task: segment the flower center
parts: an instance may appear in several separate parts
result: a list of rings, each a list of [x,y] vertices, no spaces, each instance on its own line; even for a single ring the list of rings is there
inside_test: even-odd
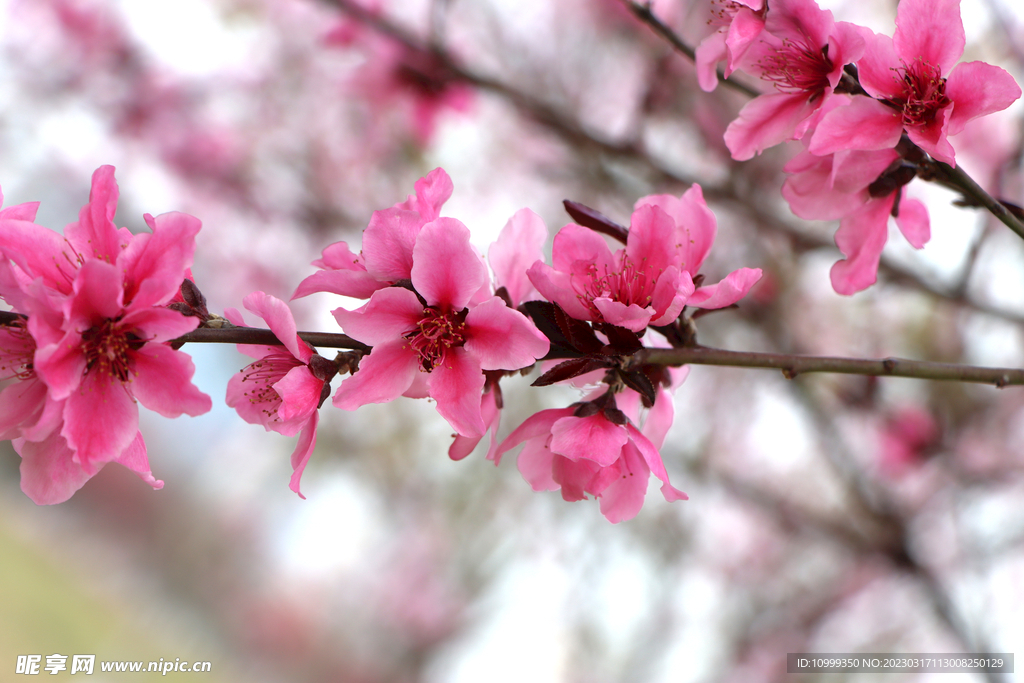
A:
[[[242,383],[252,383],[243,394],[252,404],[260,404],[262,412],[270,419],[277,419],[277,412],[282,402],[281,395],[272,387],[294,368],[304,364],[288,353],[272,352],[266,356],[253,362],[241,370],[243,374]]]
[[[17,320],[9,325],[0,327],[0,381],[15,378],[22,380],[28,380],[35,376],[33,368],[33,359],[36,346],[34,340],[28,332],[24,320]]]
[[[412,348],[420,355],[422,371],[430,372],[442,362],[448,349],[461,346],[465,343],[466,329],[465,320],[467,309],[457,313],[442,311],[432,307],[426,307],[423,312],[424,316],[419,322],[416,329],[404,336]]]
[[[776,89],[785,93],[810,92],[815,93],[827,89],[830,85],[828,76],[832,72],[834,65],[827,55],[827,46],[821,49],[813,48],[801,43],[786,39],[780,49],[771,55],[758,60],[758,65],[762,70],[761,78],[773,83]]]
[[[81,348],[86,360],[86,373],[95,372],[106,374],[123,382],[129,381],[132,375],[136,375],[128,352],[138,350],[145,342],[134,334],[120,327],[119,320],[107,319],[102,323],[84,332],[81,339]]]
[[[894,69],[896,74],[895,78],[902,90],[901,95],[887,100],[902,112],[902,123],[907,127],[927,125],[934,120],[936,113],[948,106],[952,102],[945,94],[946,79],[941,77],[939,67],[919,58],[910,64]]]
[[[578,298],[598,320],[602,317],[594,302],[595,298],[608,298],[628,306],[634,304],[644,309],[651,304],[655,285],[661,273],[651,274],[643,266],[639,267],[620,251],[622,256],[621,269],[614,271],[605,266],[603,273],[594,263],[587,263],[582,269],[575,272],[572,279]]]

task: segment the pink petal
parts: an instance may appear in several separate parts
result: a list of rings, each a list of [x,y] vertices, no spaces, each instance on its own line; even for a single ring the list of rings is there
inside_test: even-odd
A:
[[[637,332],[643,330],[650,322],[653,312],[651,308],[641,308],[635,304],[626,305],[605,297],[597,297],[593,302],[601,314],[605,322]]]
[[[278,410],[278,414],[281,420],[286,422],[306,418],[317,410],[325,381],[315,378],[307,365],[302,365],[292,369],[280,380],[271,386],[281,397],[282,403]]]
[[[653,281],[670,266],[678,266],[682,261],[681,253],[682,245],[676,241],[676,222],[663,210],[655,204],[644,204],[635,209],[631,217],[631,223],[626,246],[626,255],[631,261],[633,266]]]
[[[534,491],[551,491],[560,489],[560,485],[553,477],[553,463],[555,456],[545,445],[545,440],[541,438],[534,438],[529,441],[518,456],[517,466],[521,474]],[[500,458],[496,458],[496,463]]]
[[[547,229],[541,218],[529,208],[519,209],[508,221],[497,239],[488,250],[488,261],[495,274],[497,286],[505,286],[514,308],[524,301],[535,298],[537,294],[526,273],[533,263],[543,258],[542,250],[547,237]]]
[[[935,113],[934,118],[926,124],[907,128],[907,134],[910,139],[936,160],[955,166],[955,152],[947,137],[950,116],[951,116],[954,106],[948,106]]]
[[[408,389],[419,371],[419,356],[402,340],[396,340],[375,345],[371,353],[361,359],[359,370],[354,374],[342,382],[333,399],[334,406],[346,410],[354,410],[363,405],[371,403],[384,403],[395,399]]]
[[[37,349],[34,359],[34,368],[37,373],[49,387],[50,398],[57,400],[64,399],[78,388],[86,369],[86,359],[81,350],[81,335],[71,330],[64,338],[53,344]]]
[[[374,212],[370,222],[363,234],[362,253],[366,269],[374,279],[384,282],[394,282],[410,278],[413,264],[413,250],[416,238],[424,223],[419,213],[391,208]]]
[[[650,324],[657,326],[668,324],[678,318],[687,301],[696,290],[689,272],[685,271],[679,273],[674,266],[667,269],[658,280],[652,298],[651,307],[661,314],[651,320]]]
[[[571,275],[567,272],[557,270],[538,260],[527,272],[528,277],[543,298],[557,304],[571,317],[580,320],[589,320],[593,318],[589,309],[582,304],[571,283]]]
[[[620,457],[622,447],[626,442],[628,437],[624,428],[611,422],[601,413],[584,418],[569,416],[557,421],[552,427],[552,440],[549,446],[552,451],[573,461],[584,459],[591,460],[604,468],[612,464]]]
[[[928,212],[924,204],[917,200],[903,198],[901,201],[896,222],[901,232],[914,248],[921,249],[930,240],[930,221]]]
[[[69,395],[65,404],[64,418],[65,422],[61,434],[75,453],[75,458],[87,473],[95,474],[103,464],[117,458],[131,443],[138,431],[138,408],[122,382],[99,372],[90,372],[85,375],[79,388]]]
[[[762,273],[761,269],[741,268],[731,273],[718,284],[698,288],[687,302],[687,305],[707,309],[723,308],[737,302],[747,294],[752,286],[761,278]]]
[[[724,71],[726,78],[738,68],[742,59],[752,44],[763,33],[765,26],[765,21],[759,13],[746,8],[741,8],[736,12],[728,29],[726,43],[728,58]],[[743,3],[748,5],[757,3]],[[760,10],[756,6],[754,10]]]
[[[195,217],[183,213],[171,212],[154,218],[148,214],[144,217],[151,226],[154,233],[137,235],[120,254],[118,263],[124,270],[125,293],[124,300],[136,307],[152,306],[165,304],[179,291],[185,272],[192,264],[196,245],[195,238],[201,227],[201,222]]]
[[[570,502],[586,499],[586,492],[590,487],[592,481],[601,474],[602,468],[594,462],[589,460],[572,461],[562,456],[555,454],[552,460],[552,478],[561,485],[561,492],[563,500]]]
[[[289,307],[282,301],[261,291],[257,291],[250,294],[243,299],[243,304],[245,308],[261,317],[266,322],[273,333],[293,356],[304,363],[307,363],[314,353],[307,343],[301,340],[297,334],[297,327]]]
[[[671,393],[661,387],[657,393],[653,407],[649,411],[642,432],[652,443],[655,448],[659,449],[663,446],[665,438],[674,420],[674,404]],[[684,379],[689,371],[689,366],[684,366],[682,375]]]
[[[817,106],[809,100],[808,94],[802,92],[794,94],[782,93],[762,95],[748,102],[741,110],[737,119],[728,126],[724,138],[733,158],[737,160],[747,160],[766,149],[782,142],[798,138],[797,130],[799,125],[814,113]]]
[[[811,139],[809,150],[812,154],[821,156],[841,150],[853,149],[860,150],[879,150],[895,147],[903,131],[902,121],[898,113],[876,100],[866,97],[855,97],[849,105],[837,108],[823,117]]]
[[[470,231],[460,221],[450,218],[439,218],[423,227],[418,236],[413,251],[412,281],[415,288],[431,306],[437,306],[444,310],[459,311],[466,307],[472,297],[488,280],[486,265],[470,243]]]
[[[361,255],[352,252],[346,242],[340,241],[325,247],[322,251],[322,258],[313,261],[312,265],[325,269],[355,272],[367,272]]]
[[[0,211],[0,219],[8,219],[31,222],[35,220],[38,208],[40,202],[29,202],[5,208]],[[2,204],[3,199],[0,193],[0,204]]]
[[[135,375],[130,385],[132,394],[146,407],[172,419],[183,414],[195,416],[211,411],[212,403],[210,397],[197,389],[191,381],[195,371],[195,367],[189,355],[159,343],[151,343],[130,354]]]
[[[349,311],[340,308],[333,311],[334,316],[346,334],[364,343],[375,347],[379,344],[397,339],[411,331],[415,330],[424,316],[424,307],[414,293],[402,287],[391,287],[374,293],[367,304],[354,311]]]
[[[115,263],[123,245],[122,238],[113,222],[118,200],[118,189],[114,176],[114,167],[107,165],[96,170],[93,175],[89,203],[81,209],[78,222],[68,225],[63,233],[78,253],[89,259],[98,259],[111,264]]]
[[[948,135],[955,135],[963,130],[967,122],[975,118],[1005,109],[1021,96],[1021,89],[1012,76],[1001,68],[982,62],[959,63],[948,76],[944,93],[955,103],[949,120]]]
[[[437,410],[459,434],[472,437],[481,436],[487,430],[482,418],[480,400],[485,379],[478,360],[463,348],[455,347],[447,351],[442,362],[433,369],[428,380],[431,396],[437,403]]]
[[[397,208],[415,211],[420,214],[424,223],[429,222],[437,218],[443,205],[450,197],[454,189],[450,176],[439,166],[415,183],[415,195],[410,195],[406,202],[396,205]]]
[[[719,80],[716,70],[717,64],[727,58],[727,47],[726,43],[727,33],[723,28],[706,37],[697,47],[695,53],[695,63],[699,87],[706,92],[713,92],[717,87]]]
[[[300,481],[305,468],[316,446],[316,431],[318,424],[318,412],[314,411],[310,416],[309,420],[300,433],[297,445],[291,456],[291,464],[293,468],[293,473],[288,487],[304,500],[305,498],[300,489]]]
[[[872,97],[881,99],[902,97],[903,87],[902,81],[895,70],[904,65],[897,53],[892,40],[889,36],[865,31],[865,48],[863,57],[857,62],[859,82]],[[856,101],[862,98],[854,97]]]
[[[465,349],[478,359],[483,370],[516,370],[530,365],[548,352],[550,343],[528,318],[518,311],[508,308],[498,296],[471,309],[466,318],[466,334]]]
[[[831,270],[830,276],[834,290],[840,294],[849,295],[865,289],[876,281],[879,259],[888,235],[888,219],[893,203],[895,194],[888,197],[872,200],[859,212],[843,219],[835,236],[836,245],[847,258],[836,263]]]
[[[771,10],[767,14],[765,22],[765,30],[780,39],[819,48],[827,44],[833,25],[833,14],[829,11],[820,9],[814,0],[771,0]]]
[[[615,271],[616,261],[604,238],[593,230],[574,224],[568,224],[559,231],[554,238],[552,254],[553,266],[556,270],[567,273],[572,272],[574,264],[581,261],[595,266],[599,272],[604,272],[606,268]]]
[[[496,434],[500,420],[500,412],[495,401],[495,390],[485,391],[481,399],[481,414],[487,431],[491,432],[491,442],[489,456],[496,448]],[[453,442],[449,449],[449,457],[454,461],[458,461],[468,456],[475,448],[483,437],[469,437],[456,434]]]
[[[164,482],[153,477],[148,460],[146,447],[141,432],[137,432],[135,438],[115,461],[134,472],[154,489],[158,490],[163,488]]]
[[[18,438],[12,443],[22,459],[20,468],[21,476],[21,490],[38,505],[49,505],[65,502],[91,478],[78,463],[73,460],[74,453],[69,449],[65,440],[55,433],[42,442],[30,442]]]
[[[573,414],[574,408],[565,408],[561,409],[549,409],[540,411],[531,416],[505,438],[495,451],[493,459],[496,465],[500,463],[500,459],[504,453],[527,440],[550,434],[551,428],[555,422],[562,418]]]
[[[26,221],[5,218],[0,220],[0,244],[4,255],[12,260],[31,277],[41,277],[47,286],[64,294],[70,294],[77,267],[69,246],[59,233]]]
[[[616,476],[603,490],[600,495],[600,506],[601,512],[611,524],[631,519],[638,514],[643,505],[649,483],[650,471],[634,445],[628,442],[622,449],[622,456],[614,469]]]
[[[678,267],[691,273],[698,272],[713,244],[717,230],[716,218],[704,199],[700,185],[694,184],[679,198],[669,195],[651,195],[638,200],[635,208],[648,204],[656,205],[668,214],[676,224],[675,244],[680,244],[682,260]]]
[[[687,500],[688,496],[683,492],[672,486],[659,453],[652,443],[632,425],[627,425],[626,428],[633,443],[644,459],[651,472],[664,483],[660,490],[668,502],[679,500]]]
[[[291,297],[293,299],[301,298],[317,292],[327,292],[359,299],[369,298],[374,292],[388,286],[387,282],[377,281],[367,270],[323,270],[310,275],[301,282]]]
[[[20,428],[33,425],[38,421],[46,405],[47,391],[47,386],[35,376],[26,380],[16,381],[0,390],[0,440],[9,440],[22,436]]]
[[[80,268],[73,287],[74,294],[69,300],[69,309],[68,318],[74,323],[85,323],[86,327],[90,326],[100,319],[112,319],[118,317],[122,312],[123,281],[121,272],[115,265],[97,260],[87,260]]]
[[[181,336],[197,328],[199,324],[199,319],[192,316],[185,316],[179,312],[172,309],[152,307],[151,308],[137,309],[131,311],[122,318],[119,325],[120,329],[134,331],[139,337],[151,342],[160,342],[169,341]]]
[[[960,0],[901,0],[897,8],[896,29],[892,40],[897,54],[908,64],[917,59],[939,66],[942,74],[947,74],[963,53],[965,45],[965,34],[960,13]]]

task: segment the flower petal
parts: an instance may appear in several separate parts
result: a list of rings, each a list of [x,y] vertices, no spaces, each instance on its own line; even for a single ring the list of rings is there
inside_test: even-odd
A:
[[[918,59],[940,67],[941,74],[946,75],[963,54],[966,40],[960,12],[960,0],[901,0],[897,8],[896,25],[893,42],[896,53],[907,65]]]
[[[61,433],[85,472],[94,475],[103,464],[117,458],[131,443],[138,431],[138,408],[123,384],[109,375],[98,372],[87,372],[78,389],[70,394],[65,402],[64,425]]]
[[[354,410],[361,406],[371,403],[384,403],[395,399],[410,387],[419,370],[419,356],[402,340],[396,340],[375,345],[371,353],[361,359],[358,371],[342,382],[333,399],[334,406],[346,410]]]
[[[291,456],[291,464],[293,468],[293,473],[288,487],[304,500],[305,498],[300,489],[300,481],[305,468],[316,446],[316,433],[319,416],[315,410],[310,416],[309,421],[300,433],[297,445]]]
[[[364,343],[375,347],[379,344],[399,339],[408,332],[415,330],[424,316],[424,307],[414,293],[402,287],[390,287],[375,292],[367,304],[354,311],[339,308],[332,312],[335,318],[346,334]]]
[[[626,431],[621,425],[617,425],[608,420],[602,413],[582,418],[571,416],[560,419],[551,427],[552,439],[549,446],[552,451],[573,461],[584,459],[590,460],[603,467],[610,466],[620,458],[622,448],[628,439]]]
[[[549,350],[550,342],[527,317],[518,311],[507,307],[499,297],[494,297],[471,309],[467,315],[465,349],[477,358],[483,370],[516,370],[533,364],[537,358],[543,357]]]
[[[190,355],[163,344],[151,343],[134,352],[130,352],[135,376],[130,385],[132,393],[146,407],[172,419],[184,414],[195,416],[211,411],[212,399],[192,384],[195,367]]]
[[[437,410],[459,434],[472,437],[481,436],[487,430],[482,418],[480,400],[485,379],[478,360],[463,348],[456,347],[450,349],[445,353],[443,361],[433,369],[428,380],[431,396],[437,403]]]
[[[497,286],[505,286],[514,308],[522,302],[536,297],[537,293],[526,273],[533,263],[543,258],[542,251],[547,235],[547,229],[542,219],[530,209],[524,208],[516,212],[507,222],[496,241],[488,249],[488,261],[495,274]]]
[[[307,363],[314,353],[307,343],[301,340],[297,334],[297,327],[292,314],[286,303],[261,291],[257,291],[250,294],[243,299],[243,304],[245,308],[261,317],[268,325],[270,329],[292,355],[303,363]]]
[[[450,218],[439,218],[423,227],[417,237],[413,252],[413,263],[411,277],[414,287],[430,305],[458,312],[465,308],[474,294],[488,282],[487,268],[480,256],[470,244],[470,233],[467,227],[458,220]]]
[[[54,433],[42,442],[29,442],[23,439],[13,440],[14,447],[22,459],[20,467],[22,491],[34,502],[39,505],[49,505],[65,502],[92,477],[73,458],[74,453],[69,449],[65,440],[58,433]]]
[[[714,285],[699,287],[687,301],[687,305],[707,309],[723,308],[737,302],[747,294],[752,286],[762,277],[762,271],[758,268],[741,268],[729,274],[725,279]]]

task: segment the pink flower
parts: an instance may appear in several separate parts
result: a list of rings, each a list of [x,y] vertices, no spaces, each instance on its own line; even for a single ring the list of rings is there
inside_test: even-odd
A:
[[[412,253],[416,237],[423,226],[439,217],[441,208],[454,191],[451,179],[442,168],[437,168],[415,183],[415,193],[393,207],[375,212],[363,234],[362,252],[358,255],[352,253],[345,242],[334,243],[323,250],[323,258],[312,262],[322,270],[304,279],[291,298],[300,298],[316,292],[329,292],[360,299],[367,299],[376,291],[401,280],[407,280],[411,277]]]
[[[811,153],[822,155],[842,149],[876,150],[894,147],[905,130],[912,141],[936,160],[955,165],[955,152],[947,138],[960,132],[971,119],[1004,109],[1021,96],[1021,89],[1007,72],[998,67],[981,62],[955,64],[963,53],[965,38],[958,0],[905,0],[897,7],[896,30],[893,38],[875,34],[870,38],[863,58],[858,63],[860,84],[875,99],[855,96],[849,106],[836,109],[821,119],[809,146]]]
[[[86,475],[93,476],[104,463],[120,459],[138,438],[138,401],[168,417],[206,413],[212,406],[209,397],[199,392],[190,382],[194,368],[188,356],[162,343],[194,329],[199,322],[164,307],[180,288],[185,270],[191,263],[200,221],[184,214],[170,213],[155,218],[144,216],[154,232],[132,236],[127,230],[118,230],[112,222],[118,196],[112,167],[105,166],[96,171],[89,203],[80,213],[79,221],[68,226],[63,239],[46,229],[23,220],[0,220],[5,255],[13,261],[5,281],[18,283],[20,295],[5,285],[5,296],[22,296],[22,310],[29,314],[28,329],[37,345],[32,369],[47,386],[49,400],[63,402],[61,436]]]
[[[329,381],[335,371],[332,363],[316,354],[312,348],[298,336],[294,319],[285,302],[259,291],[246,296],[242,303],[265,321],[284,346],[238,345],[239,351],[257,359],[231,378],[228,384],[226,401],[245,421],[288,436],[299,434],[299,441],[291,457],[293,472],[289,487],[301,497],[300,478],[316,444],[316,430],[318,423],[318,409],[329,390]],[[234,309],[228,309],[225,314],[231,322],[240,326],[244,325],[241,315]]]
[[[842,77],[844,66],[860,57],[864,49],[864,38],[860,28],[844,22],[834,23],[831,12],[821,10],[813,0],[773,0],[763,30],[744,55],[744,68],[772,84],[777,92],[760,96],[747,103],[726,130],[725,141],[734,159],[745,160],[783,141],[801,138],[815,123],[815,115],[831,95]]]
[[[472,297],[487,286],[487,267],[469,243],[469,230],[456,219],[440,218],[424,226],[415,239],[410,277],[413,290],[395,286],[376,291],[365,306],[353,312],[338,308],[333,314],[348,335],[374,348],[361,362],[359,370],[343,382],[334,398],[334,405],[351,411],[365,404],[387,402],[413,389],[418,373],[428,373],[425,392],[437,402],[437,409],[461,436],[479,437],[487,430],[481,414],[481,391],[484,385],[484,370],[515,370],[529,365],[548,351],[549,342],[524,315],[510,308],[496,295],[476,305]]]
[[[588,493],[600,499],[602,513],[612,524],[633,518],[643,505],[651,471],[663,482],[661,490],[667,501],[686,500],[686,494],[672,486],[657,449],[614,405],[614,401],[600,400],[568,408],[543,410],[529,418],[506,438],[495,452],[495,463],[504,453],[522,443],[526,444],[518,459],[519,471],[535,491],[561,490],[563,499],[570,502],[584,499]]]
[[[753,41],[764,28],[764,0],[710,0],[709,5],[710,18],[707,22],[714,32],[702,39],[695,52],[695,61],[699,86],[706,92],[712,92],[718,85],[717,64],[722,61],[726,61],[724,74],[727,78],[738,66],[740,61]]]
[[[821,157],[805,152],[790,161],[784,169],[792,174],[783,186],[783,194],[796,215],[809,220],[842,220],[834,240],[846,259],[836,263],[831,272],[832,286],[837,293],[849,295],[867,288],[876,281],[881,252],[887,240],[889,216],[894,217],[901,232],[914,247],[920,249],[930,238],[930,221],[923,202],[902,197],[902,187],[910,178],[900,179],[900,157],[895,149],[872,151],[844,151]]]
[[[708,308],[719,308],[730,305],[742,297],[760,276],[760,269],[741,269],[731,274],[720,284],[695,290],[692,276],[697,272],[714,240],[716,220],[704,201],[700,187],[695,185],[680,198],[664,195],[649,196],[638,200],[633,214],[626,247],[613,254],[601,234],[578,225],[569,224],[556,235],[553,247],[553,267],[538,260],[528,271],[530,279],[544,297],[557,304],[569,315],[577,319],[604,322],[638,332],[650,325],[665,325],[676,319],[686,305]]]

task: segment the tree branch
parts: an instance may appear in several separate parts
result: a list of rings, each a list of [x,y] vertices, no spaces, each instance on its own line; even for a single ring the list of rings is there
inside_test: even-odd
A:
[[[1024,369],[992,368],[893,358],[879,360],[732,351],[697,346],[690,348],[662,349],[645,349],[637,354],[638,362],[674,366],[687,364],[779,369],[789,380],[801,374],[820,372],[985,383],[1000,387],[1012,385],[1024,385]]]

